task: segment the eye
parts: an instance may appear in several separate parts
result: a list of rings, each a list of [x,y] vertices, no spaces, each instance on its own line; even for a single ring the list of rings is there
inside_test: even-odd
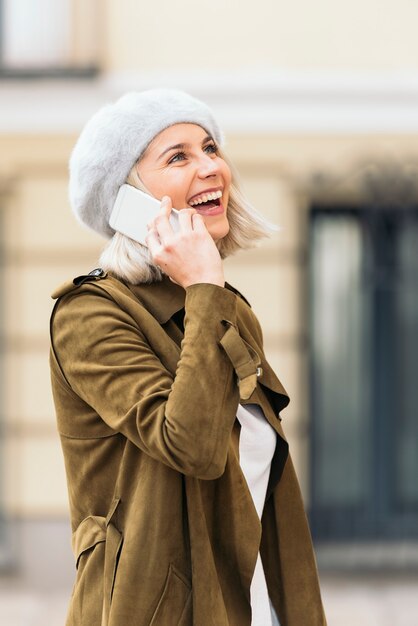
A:
[[[177,152],[169,159],[168,164],[169,164],[184,160],[186,159],[186,156],[184,152]]]
[[[205,152],[209,153],[210,154],[217,154],[218,152],[218,148],[216,144],[212,142],[208,144],[203,148]]]

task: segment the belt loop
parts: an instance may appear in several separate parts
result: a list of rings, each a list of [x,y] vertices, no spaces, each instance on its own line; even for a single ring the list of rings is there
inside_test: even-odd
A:
[[[113,518],[116,512],[116,510],[121,500],[119,497],[114,497],[113,501],[105,521],[106,525],[106,527],[109,525]]]

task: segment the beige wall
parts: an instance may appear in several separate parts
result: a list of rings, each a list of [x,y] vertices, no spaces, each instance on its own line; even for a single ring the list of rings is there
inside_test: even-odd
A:
[[[347,3],[340,0],[292,0],[261,0],[257,2],[234,0],[155,0],[151,2],[139,2],[135,0],[106,0],[105,68],[110,71],[170,69],[202,70],[211,69],[223,70],[250,68],[313,69],[318,68],[358,70],[370,69],[382,70],[418,67],[418,41],[416,35],[416,25],[418,21],[418,4],[413,0],[353,0]]]
[[[62,459],[55,428],[53,405],[49,388],[48,355],[48,321],[53,302],[49,295],[55,285],[90,266],[96,254],[97,239],[81,229],[72,217],[67,207],[67,160],[72,139],[56,137],[2,137],[0,141],[0,169],[2,173],[3,191],[0,197],[3,245],[1,278],[6,296],[3,300],[3,310],[5,345],[3,398],[5,413],[3,476],[7,513],[14,516],[25,517],[62,515],[66,511],[67,499]]]

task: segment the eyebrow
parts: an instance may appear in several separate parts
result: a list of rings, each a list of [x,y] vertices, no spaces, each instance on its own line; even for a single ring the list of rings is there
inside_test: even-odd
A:
[[[173,150],[183,150],[191,145],[187,143],[180,143],[175,145],[171,146],[166,149],[160,154],[158,158],[160,159],[167,153]],[[202,141],[202,145],[203,145],[209,141],[213,141],[213,138],[209,135],[207,135]]]

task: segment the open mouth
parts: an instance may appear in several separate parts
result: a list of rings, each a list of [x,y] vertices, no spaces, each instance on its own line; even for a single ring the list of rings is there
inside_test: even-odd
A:
[[[208,209],[214,207],[218,207],[221,205],[222,191],[220,190],[209,192],[210,193],[204,193],[200,196],[193,198],[189,203],[189,205],[197,210]]]
[[[220,198],[216,198],[218,199],[211,200],[205,201],[207,202],[202,202],[196,205],[190,205],[195,209],[199,211],[200,210],[207,209],[220,206],[221,202]]]

